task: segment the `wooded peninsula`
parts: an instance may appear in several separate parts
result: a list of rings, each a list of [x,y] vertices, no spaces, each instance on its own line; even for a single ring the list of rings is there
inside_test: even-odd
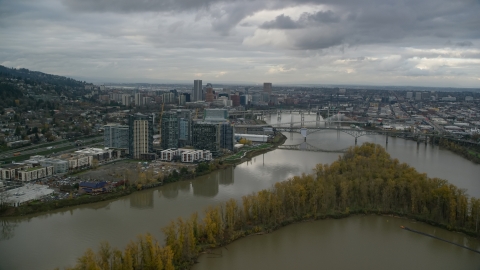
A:
[[[386,214],[408,217],[450,230],[460,231],[473,236],[478,236],[478,221],[480,210],[480,199],[470,198],[465,191],[440,178],[429,178],[408,165],[390,157],[382,146],[366,143],[359,147],[352,147],[342,156],[330,165],[318,164],[312,174],[304,174],[275,184],[272,188],[242,197],[241,203],[232,199],[219,206],[208,207],[202,215],[194,212],[189,219],[178,218],[162,229],[165,235],[165,242],[162,246],[151,234],[141,235],[127,245],[123,251],[112,247],[106,242],[101,243],[98,251],[87,250],[74,267],[65,269],[112,269],[116,270],[145,269],[185,269],[194,264],[200,253],[208,252],[212,248],[223,246],[239,238],[254,234],[270,232],[283,226],[299,221],[346,217],[352,214]]]

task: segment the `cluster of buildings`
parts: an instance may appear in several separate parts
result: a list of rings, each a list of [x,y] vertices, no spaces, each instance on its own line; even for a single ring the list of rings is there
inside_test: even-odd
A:
[[[147,115],[138,113],[128,116],[128,125],[110,124],[104,126],[104,146],[110,148],[125,150],[129,157],[136,159],[156,159],[158,154],[162,160],[164,155],[157,150],[165,150],[178,151],[176,149],[188,147],[193,149],[202,150],[202,159],[211,160],[210,155],[215,157],[223,155],[223,151],[234,151],[234,127],[228,120],[228,111],[225,109],[206,109],[201,120],[193,120],[192,111],[185,109],[177,109],[168,111],[162,113],[158,122],[155,119],[155,114],[149,114]],[[154,134],[157,126],[159,127],[159,134]],[[179,152],[177,156],[183,156]],[[194,158],[194,162],[200,158]],[[193,156],[198,155],[194,152]],[[165,157],[169,155],[165,153]]]
[[[25,182],[32,181],[58,174],[63,174],[72,171],[90,168],[96,162],[103,162],[117,159],[121,155],[120,150],[111,149],[87,148],[70,153],[61,155],[55,158],[49,158],[41,155],[31,156],[30,159],[20,162],[6,165],[0,168],[0,180],[9,181],[18,181]]]
[[[280,101],[284,101],[283,97],[272,93],[272,83],[263,83],[263,89],[256,89],[259,87],[242,87],[240,90],[237,86],[235,90],[223,87],[216,88],[210,83],[203,85],[202,80],[194,80],[193,88],[189,89],[182,89],[182,87],[177,87],[180,89],[134,89],[109,89],[104,86],[98,88],[91,85],[85,85],[86,90],[91,90],[91,93],[85,96],[90,97],[97,97],[99,102],[106,103],[114,102],[120,105],[138,107],[147,106],[153,104],[172,104],[180,106],[196,106],[194,105],[217,107],[229,107],[233,108],[241,106],[258,105],[278,105]]]

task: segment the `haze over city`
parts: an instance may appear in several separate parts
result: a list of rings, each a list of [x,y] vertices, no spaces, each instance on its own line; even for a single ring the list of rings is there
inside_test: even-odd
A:
[[[273,82],[277,84],[343,84],[451,87],[479,87],[480,42],[480,6],[478,1],[388,1],[382,0],[360,1],[322,1],[294,0],[277,1],[205,0],[158,1],[94,0],[77,1],[71,0],[33,0],[11,1],[0,0],[0,65],[17,68],[24,68],[71,77],[89,82],[133,83],[138,82],[160,83],[181,82],[191,83],[194,78],[212,82],[251,83]]]

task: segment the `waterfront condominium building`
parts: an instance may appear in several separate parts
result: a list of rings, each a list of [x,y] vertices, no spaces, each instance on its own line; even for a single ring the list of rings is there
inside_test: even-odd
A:
[[[142,154],[147,154],[153,152],[153,145],[154,115],[145,115],[138,113],[129,116],[129,154],[131,158],[138,159],[142,158]]]
[[[222,156],[222,149],[234,150],[234,136],[235,130],[233,126],[227,121],[214,123],[215,122],[208,122],[202,121],[200,122],[194,122],[192,126],[192,145],[195,149],[204,150],[208,150],[215,156]]]
[[[192,96],[192,101],[199,101],[203,100],[203,91],[202,80],[194,80],[194,84]]]
[[[129,147],[129,126],[125,125],[115,124],[109,124],[104,126],[104,146],[106,147],[115,148],[128,149]]]

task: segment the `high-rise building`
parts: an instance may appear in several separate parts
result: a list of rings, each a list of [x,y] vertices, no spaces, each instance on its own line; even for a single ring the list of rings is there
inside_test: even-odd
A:
[[[241,96],[240,97],[240,105],[244,106],[248,105],[248,97],[247,95],[243,95]]]
[[[138,159],[142,158],[142,154],[152,153],[153,151],[154,115],[145,115],[138,113],[129,116],[129,154],[131,158]]]
[[[234,140],[235,142],[234,135],[234,127],[228,122],[224,122],[220,124],[220,148],[223,149],[227,149],[231,151],[235,150],[234,149]]]
[[[129,126],[116,124],[109,124],[104,126],[104,146],[107,147],[116,148],[129,149]]]
[[[192,101],[199,101],[203,100],[203,91],[202,80],[194,80],[194,85],[192,95]]]
[[[191,111],[189,110],[177,110],[177,118],[179,130],[178,143],[178,147],[184,147],[191,144],[192,138],[191,140],[192,134],[192,118]]]
[[[234,149],[234,127],[228,122],[221,122],[217,123],[211,122],[205,122],[194,122],[192,126],[192,145],[195,149],[206,150],[211,151],[212,155],[217,156],[221,156],[221,149],[227,149],[233,151]]]
[[[211,151],[212,155],[216,156],[220,156],[220,125],[218,124],[207,122],[194,122],[192,126],[192,145],[195,149],[206,150]]]
[[[272,91],[272,83],[264,83],[263,90],[265,92],[271,93]]]
[[[230,97],[232,101],[232,105],[233,107],[237,107],[240,106],[240,96],[235,94],[236,95],[231,95]]]
[[[142,102],[143,102],[142,98],[142,94],[140,93],[135,93],[134,98],[135,96],[135,106],[139,106],[143,105]]]
[[[161,145],[162,149],[178,148],[179,130],[177,116],[176,112],[173,111],[163,112],[161,126]]]
[[[131,102],[131,99],[130,95],[126,94],[123,94],[122,93],[121,98],[122,105],[127,106],[129,106]]]
[[[212,84],[208,83],[206,87],[205,101],[208,102],[213,102],[214,98],[213,88]]]

